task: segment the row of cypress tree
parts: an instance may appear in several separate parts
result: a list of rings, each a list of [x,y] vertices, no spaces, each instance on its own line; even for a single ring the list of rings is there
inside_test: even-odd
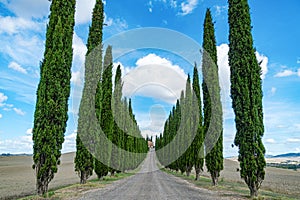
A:
[[[103,4],[101,0],[97,0],[93,13],[93,20],[90,28],[85,67],[85,83],[80,107],[78,124],[77,151],[75,160],[76,170],[80,176],[81,183],[84,183],[94,170],[100,178],[109,172],[113,174],[117,169],[121,171],[134,168],[145,157],[139,152],[146,152],[147,144],[141,137],[132,109],[131,102],[121,98],[120,87],[112,90],[112,48],[108,46],[103,65],[102,54]],[[222,127],[221,115],[222,110],[219,95],[220,90],[217,75],[216,54],[213,23],[208,9],[205,21],[203,50],[203,75],[204,123],[201,114],[200,90],[198,86],[196,69],[194,72],[192,91],[188,77],[186,89],[182,94],[165,125],[165,132],[157,140],[156,146],[161,150],[158,156],[168,167],[189,173],[194,165],[198,177],[203,167],[204,152],[206,152],[206,165],[211,174],[213,183],[217,184],[217,178],[223,167],[222,144],[222,132],[217,131]],[[48,190],[48,185],[57,171],[57,167],[60,163],[61,150],[68,117],[68,100],[70,93],[70,85],[72,58],[72,42],[74,26],[75,0],[52,0],[46,38],[44,57],[40,66],[40,72],[41,76],[37,91],[37,98],[34,116],[33,139],[33,167],[36,173],[36,185],[38,194],[45,194]],[[231,94],[237,132],[234,143],[239,147],[240,174],[250,189],[251,196],[257,196],[258,192],[265,175],[264,169],[266,165],[264,157],[265,151],[262,141],[264,131],[263,118],[261,69],[255,57],[255,52],[251,30],[251,23],[248,0],[229,0],[228,18],[230,31],[229,36],[229,61],[231,72]],[[177,148],[170,144],[168,148],[161,148],[170,143],[174,140]],[[115,81],[121,81],[121,71],[119,71]],[[216,65],[206,65],[206,58]],[[131,158],[135,162],[127,162]],[[176,160],[172,155],[179,156]],[[102,142],[106,139],[111,142]],[[209,143],[216,140],[215,144]]]
[[[229,0],[228,18],[229,26],[229,60],[230,70],[232,106],[235,114],[236,134],[234,144],[239,147],[240,176],[243,178],[249,189],[251,197],[257,197],[259,189],[264,179],[266,163],[264,156],[265,150],[262,140],[264,130],[263,117],[261,67],[255,55],[255,48],[253,48],[252,28],[248,0]],[[220,172],[223,168],[223,155],[222,108],[220,98],[220,89],[218,75],[216,43],[214,32],[214,26],[209,9],[207,9],[204,25],[202,72],[203,76],[202,90],[203,88],[204,121],[202,125],[202,118],[201,101],[199,105],[199,131],[193,138],[192,145],[176,160],[169,164],[166,156],[173,157],[168,154],[178,154],[178,149],[182,152],[181,145],[189,140],[192,122],[187,121],[181,122],[185,119],[186,105],[186,101],[189,101],[189,95],[190,81],[188,76],[186,91],[177,102],[165,124],[165,128],[163,134],[156,138],[156,146],[158,150],[158,157],[163,165],[171,169],[184,171],[189,175],[191,169],[194,165],[197,180],[200,170],[203,170],[203,163],[204,151],[206,155],[205,160],[206,166],[211,175],[213,185],[217,184]],[[193,90],[197,97],[200,93],[197,87],[197,72],[194,68]],[[181,134],[181,127],[183,122],[188,125],[183,125],[185,134]],[[199,140],[206,147],[201,146],[195,147]],[[199,156],[197,149],[200,154],[199,162],[195,162]],[[180,141],[176,140],[176,131]],[[167,145],[172,143],[176,141],[175,145]],[[190,160],[193,156],[194,163]],[[189,114],[193,115],[193,111]]]
[[[85,82],[80,105],[76,143],[77,150],[75,160],[75,169],[80,178],[80,183],[85,183],[92,174],[94,169],[99,179],[109,172],[114,175],[116,169],[123,171],[136,168],[145,157],[147,150],[147,142],[143,139],[132,111],[131,100],[122,99],[122,89],[121,70],[118,66],[114,92],[112,90],[112,72],[113,62],[111,45],[107,48],[103,63],[102,54],[102,35],[104,15],[102,0],[97,0],[93,12],[93,18],[88,37],[85,67]],[[38,194],[45,194],[48,190],[48,186],[58,169],[60,162],[61,151],[68,118],[68,100],[70,93],[70,86],[72,59],[73,55],[72,44],[75,20],[75,0],[52,0],[50,10],[49,23],[47,27],[45,51],[43,60],[40,67],[41,76],[37,91],[37,99],[34,117],[33,138],[33,168],[36,173],[36,186]],[[120,124],[115,122],[113,114],[113,107],[115,116],[127,116],[118,118],[127,122],[126,126],[121,129]],[[124,151],[118,150],[116,154],[116,149],[123,149]]]
[[[177,100],[176,106],[174,106],[165,124],[163,134],[156,138],[156,144],[157,154],[160,161],[165,167],[178,171],[185,172],[189,176],[193,167],[196,173],[196,180],[198,180],[204,165],[204,157],[206,162],[206,166],[211,175],[213,185],[217,185],[220,172],[223,168],[222,112],[222,107],[220,99],[220,90],[218,72],[216,42],[214,32],[214,24],[213,24],[210,10],[207,9],[204,25],[202,68],[203,79],[202,88],[203,92],[204,118],[202,115],[202,106],[198,70],[195,63],[193,74],[193,80],[192,85],[189,74],[187,79],[185,92],[182,91],[180,100]],[[170,154],[177,154],[174,161],[169,161]],[[174,140],[176,144],[168,145]]]
[[[131,99],[122,98],[122,75],[120,66],[117,67],[114,83],[114,91],[112,76],[113,65],[112,46],[108,46],[106,50],[103,63],[102,62],[102,41],[103,17],[103,4],[102,0],[97,0],[93,11],[92,24],[90,28],[88,42],[87,46],[88,50],[86,57],[85,68],[85,82],[79,111],[78,128],[76,143],[77,148],[75,160],[75,170],[78,174],[80,178],[80,183],[84,184],[94,171],[99,179],[108,174],[114,175],[115,172],[119,172],[136,168],[142,161],[145,157],[148,149],[146,140],[142,136],[133,113]]]

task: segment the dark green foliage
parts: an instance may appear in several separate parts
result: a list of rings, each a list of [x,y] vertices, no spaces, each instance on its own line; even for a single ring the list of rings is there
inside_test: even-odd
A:
[[[53,179],[54,175],[57,171],[57,166],[60,162],[61,150],[68,117],[68,100],[70,93],[70,85],[72,58],[72,43],[74,23],[75,4],[75,0],[66,1],[58,0],[53,0],[50,9],[51,11],[49,23],[47,27],[45,51],[43,60],[40,67],[40,80],[37,91],[37,96],[36,107],[34,116],[33,139],[33,158],[34,164],[33,166],[36,172],[36,185],[38,194],[43,194],[47,192],[49,182]]]
[[[170,113],[169,118],[165,121],[164,132],[156,140],[156,150],[157,156],[162,165],[166,167],[178,171],[179,169],[182,173],[186,172],[188,176],[191,171],[194,164],[201,167],[201,162],[200,158],[195,161],[195,157],[194,153],[197,152],[199,153],[199,149],[196,149],[197,144],[199,137],[197,135],[200,124],[199,119],[199,102],[196,95],[192,90],[191,85],[190,76],[188,76],[185,91],[186,92],[182,91],[180,100],[177,100],[176,104]],[[203,155],[202,157],[202,167],[203,165]]]
[[[196,113],[194,111],[194,114],[198,115],[199,119],[199,122],[197,127],[197,131],[196,135],[192,144],[193,152],[193,162],[196,174],[196,180],[198,180],[200,175],[200,172],[203,171],[204,159],[204,136],[202,122],[202,109],[200,91],[199,77],[197,68],[196,63],[194,67],[193,78],[193,85],[192,83],[193,89],[193,95],[195,95],[198,105],[198,111],[200,112]]]
[[[223,121],[222,112],[222,108],[220,96],[220,91],[218,71],[217,60],[217,54],[216,41],[214,31],[214,25],[212,20],[211,13],[209,9],[207,9],[204,25],[203,48],[203,63],[202,67],[203,73],[203,85],[204,107],[204,127],[206,138],[206,166],[211,175],[213,185],[218,185],[218,178],[220,175],[220,171],[223,170],[223,130],[222,125]]]
[[[112,98],[112,69],[113,65],[112,54],[112,47],[108,46],[104,57],[103,72],[100,84],[99,82],[96,95],[97,98],[101,98],[96,100],[96,111],[99,121],[101,129],[106,137],[112,142],[113,128],[113,117],[111,104]],[[102,144],[98,151],[102,152],[99,155],[103,156],[102,162],[96,158],[95,165],[95,172],[99,178],[100,178],[106,175],[110,169],[109,167],[110,163],[111,156],[112,146],[111,144],[101,143]]]
[[[239,160],[241,169],[240,174],[248,186],[252,197],[258,195],[258,191],[265,176],[265,172],[264,170],[266,163],[264,158],[265,150],[262,140],[264,131],[263,116],[262,99],[263,95],[262,92],[261,69],[255,56],[255,50],[253,47],[253,40],[251,32],[251,23],[249,7],[247,0],[242,0],[238,1],[234,0],[229,0],[229,5],[228,18],[230,30],[229,35],[230,48],[229,53],[229,63],[231,71],[231,92],[232,104],[235,114],[236,130],[237,130],[234,144],[239,147]]]
[[[78,128],[78,132],[76,140],[76,154],[74,162],[75,162],[75,170],[78,174],[80,178],[80,183],[85,184],[87,180],[92,174],[94,167],[94,159],[89,149],[86,148],[86,140],[83,144],[81,137],[85,138],[91,136],[96,138],[97,131],[91,125],[93,118],[95,123],[98,120],[95,116],[95,107],[95,93],[96,91],[95,82],[98,78],[100,81],[100,74],[102,66],[102,47],[101,49],[102,41],[102,33],[104,16],[103,15],[103,5],[102,0],[97,0],[93,11],[92,24],[90,28],[87,46],[88,51],[86,55],[85,76],[85,83],[79,111]],[[93,56],[96,54],[98,56]]]

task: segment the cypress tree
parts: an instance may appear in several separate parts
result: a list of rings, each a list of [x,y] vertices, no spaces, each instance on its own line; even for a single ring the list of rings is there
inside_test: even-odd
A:
[[[113,110],[115,122],[114,120],[114,123],[113,131],[112,142],[117,146],[113,146],[112,153],[111,162],[111,166],[116,169],[121,169],[121,153],[120,149],[124,148],[123,147],[123,142],[122,131],[120,127],[121,123],[120,114],[121,116],[120,111],[122,111],[122,106],[121,108],[122,100],[122,80],[121,78],[122,74],[120,65],[118,65],[116,72],[114,85],[113,100],[112,104],[113,106],[112,110]],[[114,171],[111,172],[114,173]]]
[[[228,14],[229,28],[229,62],[231,73],[231,92],[232,104],[235,114],[236,130],[237,130],[234,143],[239,147],[239,154],[238,159],[241,167],[240,174],[245,181],[249,188],[251,197],[255,197],[258,195],[258,191],[265,176],[265,169],[266,164],[264,156],[265,150],[262,140],[264,130],[263,117],[262,96],[263,98],[262,90],[261,69],[255,55],[255,50],[253,47],[253,40],[251,30],[250,8],[247,0],[242,0],[238,1],[234,0],[229,0],[229,9]]]
[[[104,65],[102,77],[101,88],[98,89],[101,94],[101,98],[100,103],[101,101],[100,116],[99,114],[100,120],[100,126],[103,132],[110,141],[112,141],[113,127],[114,123],[113,118],[112,105],[111,107],[112,97],[112,69],[113,65],[112,50],[112,46],[108,46],[105,53],[104,60]],[[113,170],[109,167],[111,158],[112,146],[111,144],[104,144],[108,146],[102,147],[104,146],[100,147],[99,151],[102,151],[101,155],[105,156],[104,161],[105,159],[105,163],[101,163],[100,161],[96,161],[96,164],[95,171],[99,178],[106,175],[108,171],[112,171]]]
[[[222,107],[220,97],[220,91],[218,71],[217,60],[217,54],[216,41],[214,31],[214,26],[211,15],[210,9],[207,9],[206,14],[204,25],[203,48],[204,49],[203,56],[203,64],[202,68],[204,77],[203,84],[204,108],[204,128],[207,140],[206,141],[206,166],[208,171],[211,175],[212,183],[214,186],[218,184],[218,178],[220,175],[220,171],[223,170],[223,131],[222,124],[223,120],[222,113]]]
[[[204,139],[202,123],[202,110],[201,97],[200,90],[199,77],[197,67],[195,63],[195,65],[193,75],[193,85],[192,83],[193,89],[193,94],[196,96],[198,109],[194,109],[197,110],[197,113],[193,113],[197,115],[198,115],[199,121],[198,125],[195,127],[197,127],[197,131],[196,135],[192,144],[193,146],[193,154],[194,158],[193,159],[196,176],[195,180],[199,180],[200,172],[203,171],[204,159]]]
[[[93,156],[82,141],[80,137],[84,138],[89,135],[97,134],[91,124],[91,116],[96,114],[91,110],[95,110],[95,92],[96,94],[95,80],[100,79],[100,74],[102,66],[102,33],[104,16],[103,15],[103,5],[102,0],[97,0],[93,11],[92,24],[90,28],[87,46],[88,51],[86,55],[85,76],[85,82],[79,111],[78,128],[78,132],[76,140],[76,154],[74,162],[75,162],[75,170],[78,174],[80,178],[80,183],[85,184],[87,180],[92,174],[94,167],[94,160]],[[92,53],[91,55],[92,50],[97,56],[96,58]],[[98,119],[94,116],[93,116],[93,119]],[[96,137],[95,135],[92,137]]]
[[[60,0],[53,0],[50,9],[51,12],[48,26],[47,27],[46,40],[44,58],[40,67],[40,80],[37,91],[37,96],[36,107],[34,116],[33,139],[33,159],[34,163],[33,167],[36,172],[36,188],[38,194],[43,194],[47,192],[49,182],[53,179],[54,175],[57,171],[57,167],[60,163],[61,150],[64,139],[64,135],[66,128],[66,124],[68,117],[68,100],[70,93],[70,85],[72,58],[73,53],[72,48],[72,43],[74,24],[75,0],[66,1]]]
[[[187,81],[186,83],[185,96],[182,115],[184,124],[184,138],[183,142],[185,143],[185,147],[189,146],[183,155],[184,156],[183,161],[184,164],[186,169],[185,170],[185,171],[188,177],[189,176],[193,166],[193,146],[188,144],[192,144],[193,134],[193,126],[193,122],[197,120],[193,119],[192,113],[194,112],[193,103],[193,94],[191,88],[191,84],[190,75],[188,75]]]
[[[43,60],[41,63],[40,72],[41,76],[37,91],[37,96],[36,107],[34,115],[33,140],[33,167],[36,172],[36,188],[38,194],[45,194],[48,190],[48,185],[57,171],[57,167],[60,163],[61,150],[64,139],[64,135],[66,128],[66,123],[68,119],[68,100],[70,93],[70,85],[72,58],[73,53],[72,48],[75,6],[75,0],[71,0],[67,2],[60,0],[53,0],[51,6],[50,11],[51,11],[49,23],[47,27],[45,51]]]

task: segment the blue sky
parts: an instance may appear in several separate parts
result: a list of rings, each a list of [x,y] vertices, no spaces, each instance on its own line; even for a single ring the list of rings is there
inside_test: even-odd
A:
[[[142,87],[134,88],[130,84],[125,86],[124,93],[129,96],[133,95],[133,107],[139,124],[144,134],[155,134],[161,131],[162,120],[166,118],[174,101],[184,84],[187,74],[192,72],[193,61],[199,63],[197,55],[190,52],[202,45],[203,24],[206,8],[211,8],[215,23],[218,54],[218,61],[224,113],[224,156],[237,156],[237,148],[231,148],[235,132],[234,117],[231,107],[229,92],[228,40],[227,1],[223,0],[107,0],[105,4],[106,27],[104,29],[104,36],[105,44],[113,43],[115,65],[121,64],[125,81],[135,77],[135,84],[146,84]],[[296,0],[258,1],[250,0],[254,42],[257,52],[257,58],[262,61],[263,78],[265,135],[263,140],[267,150],[267,154],[278,154],[290,152],[300,152],[300,39],[299,14],[300,2]],[[31,133],[36,97],[36,90],[39,79],[39,64],[43,57],[46,27],[50,3],[46,0],[0,0],[0,133],[0,153],[32,153]],[[91,16],[91,11],[96,1],[77,0],[75,33],[73,39],[74,56],[72,71],[72,93],[70,98],[69,117],[63,152],[74,151],[78,108],[83,80],[83,68],[85,48]],[[145,72],[151,67],[164,75],[162,80],[158,80],[158,75],[150,74],[146,80],[137,75]],[[130,39],[118,45],[121,37]],[[165,30],[170,37],[155,35],[159,33],[163,34]],[[134,37],[137,32],[138,37]]]

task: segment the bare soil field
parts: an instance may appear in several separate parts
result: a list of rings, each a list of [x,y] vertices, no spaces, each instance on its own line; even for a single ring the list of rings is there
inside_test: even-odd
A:
[[[32,168],[32,156],[14,156],[12,157],[0,157],[0,199],[15,199],[18,197],[23,197],[27,195],[35,194],[35,180],[34,171]],[[296,171],[284,169],[280,169],[271,167],[267,167],[265,181],[263,182],[262,189],[269,190],[276,193],[287,194],[300,197],[300,171]],[[73,162],[75,153],[69,153],[62,156],[62,163],[54,179],[50,184],[50,189],[58,188],[72,184],[78,183],[79,179],[77,175],[74,171],[74,166]],[[245,184],[241,178],[237,169],[239,166],[238,162],[226,159],[224,169],[221,174],[221,179],[228,181],[236,182]],[[209,175],[206,171],[202,174],[209,177]],[[92,178],[96,178],[94,175]]]
[[[32,168],[33,161],[31,156],[12,156],[10,157],[0,157],[0,199],[14,199],[18,197],[22,197],[28,195],[35,194],[35,178],[34,171]],[[74,170],[74,164],[73,164],[75,153],[68,153],[61,156],[61,164],[59,167],[58,172],[53,179],[49,185],[49,189],[53,189],[72,184],[78,183],[79,179],[77,175]],[[96,178],[95,176],[91,178]]]
[[[300,197],[300,171],[296,171],[287,169],[283,169],[271,167],[267,167],[266,170],[266,176],[261,189],[267,190],[278,193],[291,195]],[[236,161],[225,159],[224,168],[224,169],[221,173],[220,179],[225,179],[223,180],[230,181],[244,183],[244,180],[240,178],[240,172],[237,171],[237,168],[239,168],[239,163]],[[206,171],[206,167],[205,170],[204,175],[208,177],[211,176]]]

